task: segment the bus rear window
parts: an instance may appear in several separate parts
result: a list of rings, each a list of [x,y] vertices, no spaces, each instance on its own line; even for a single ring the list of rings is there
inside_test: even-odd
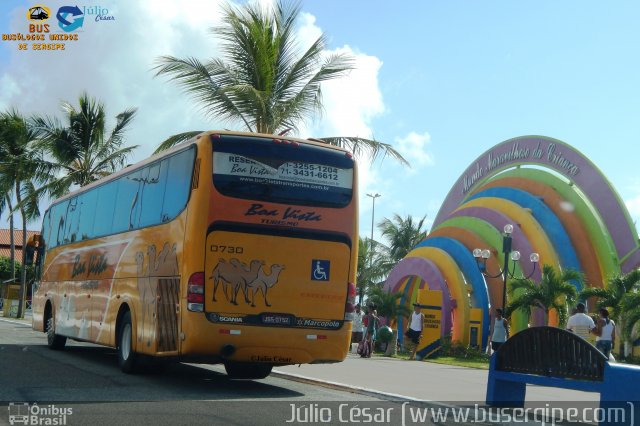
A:
[[[294,143],[276,142],[271,139],[224,135],[220,136],[214,135],[212,139],[213,151],[213,180],[215,188],[224,195],[239,198],[290,204],[336,207],[344,207],[351,202],[353,190],[354,161],[341,151],[312,145]]]

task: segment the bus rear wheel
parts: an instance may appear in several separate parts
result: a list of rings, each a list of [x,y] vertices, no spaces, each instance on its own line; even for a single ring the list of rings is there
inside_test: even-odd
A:
[[[55,321],[52,313],[49,313],[46,320],[46,325],[47,345],[50,349],[57,350],[64,349],[66,343],[67,337],[59,335],[55,333]]]
[[[232,379],[262,379],[267,377],[271,372],[273,366],[269,364],[251,363],[233,362],[229,361],[224,364],[228,376]]]
[[[126,311],[121,320],[118,335],[118,362],[122,372],[129,374],[135,372],[137,358],[137,354],[133,350],[133,338],[131,316],[130,312]]]

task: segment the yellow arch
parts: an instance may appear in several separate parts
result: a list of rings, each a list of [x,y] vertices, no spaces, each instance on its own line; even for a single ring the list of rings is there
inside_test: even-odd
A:
[[[552,265],[556,268],[560,267],[559,258],[544,230],[527,209],[523,208],[514,202],[499,198],[489,197],[483,197],[476,199],[470,200],[457,208],[456,210],[468,207],[480,207],[492,209],[502,213],[514,220],[514,225],[519,224],[522,231],[533,247],[540,255],[539,265],[543,265],[547,264]],[[554,311],[549,314],[549,325],[558,325],[557,313]]]
[[[438,267],[446,282],[451,296],[456,302],[456,306],[452,311],[454,314],[452,325],[452,341],[459,341],[465,345],[469,343],[469,334],[470,306],[468,291],[466,281],[455,261],[444,251],[440,249],[431,247],[420,247],[409,252],[406,257],[412,257],[429,259]]]

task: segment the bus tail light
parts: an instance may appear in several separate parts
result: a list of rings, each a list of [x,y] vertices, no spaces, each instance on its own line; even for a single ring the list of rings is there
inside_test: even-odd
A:
[[[193,274],[192,274],[188,281],[187,302],[187,310],[194,312],[204,312],[204,272],[198,272]]]
[[[355,314],[354,315],[355,309],[356,293],[356,287],[354,283],[349,282],[348,287],[347,298],[345,306],[345,313],[344,317],[345,321],[353,321]]]

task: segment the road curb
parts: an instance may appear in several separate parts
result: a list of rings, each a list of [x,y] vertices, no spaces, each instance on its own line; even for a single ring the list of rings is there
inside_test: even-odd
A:
[[[21,321],[19,320],[15,320],[7,319],[3,317],[0,317],[0,321],[18,325],[31,328],[31,322],[27,322],[26,320]]]
[[[454,407],[445,403],[415,398],[398,394],[386,392],[379,390],[341,383],[314,378],[296,374],[273,370],[270,376],[303,383],[322,386],[330,389],[342,391],[383,399],[394,402],[410,402],[447,407]]]

